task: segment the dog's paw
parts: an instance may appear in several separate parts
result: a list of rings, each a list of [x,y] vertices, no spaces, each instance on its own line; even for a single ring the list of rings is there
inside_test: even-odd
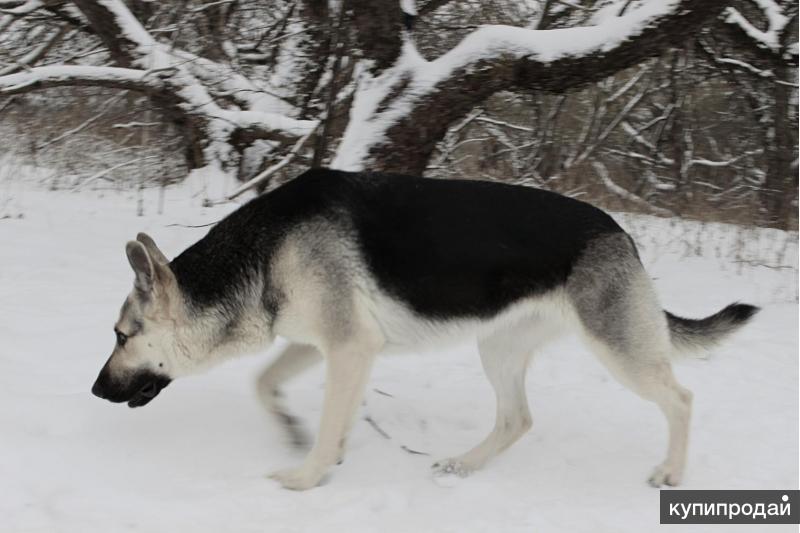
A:
[[[292,490],[307,490],[318,485],[322,478],[322,474],[300,467],[301,468],[286,469],[275,472],[269,475],[270,478],[279,482],[284,488]]]
[[[435,476],[450,476],[467,477],[476,469],[468,464],[457,459],[449,458],[451,459],[444,459],[436,462],[431,467]]]
[[[680,485],[682,476],[680,472],[666,464],[662,464],[655,468],[655,469],[648,479],[648,483],[653,487],[658,488],[663,485],[674,486]]]

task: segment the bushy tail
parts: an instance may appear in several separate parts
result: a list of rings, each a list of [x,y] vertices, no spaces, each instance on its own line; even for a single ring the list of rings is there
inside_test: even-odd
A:
[[[677,316],[665,311],[671,336],[673,346],[680,351],[688,351],[712,347],[728,335],[738,329],[760,310],[758,307],[746,304],[734,303],[729,305],[717,313],[702,319],[689,319]]]

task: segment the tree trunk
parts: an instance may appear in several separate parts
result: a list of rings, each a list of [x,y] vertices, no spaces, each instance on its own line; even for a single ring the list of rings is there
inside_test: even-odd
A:
[[[791,118],[791,103],[792,91],[789,85],[782,83],[774,83],[774,104],[772,112],[772,123],[767,132],[768,137],[766,145],[767,168],[762,195],[762,200],[767,218],[766,223],[773,227],[784,229],[789,227],[792,204],[797,196],[798,181],[797,170],[792,168],[794,148],[792,129],[796,130],[797,125]],[[790,80],[792,73],[789,69],[781,65],[775,65],[775,73],[778,80]]]

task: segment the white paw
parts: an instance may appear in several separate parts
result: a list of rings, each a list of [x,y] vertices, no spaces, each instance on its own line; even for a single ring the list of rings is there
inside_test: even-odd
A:
[[[306,490],[314,487],[318,485],[322,478],[322,474],[306,468],[300,467],[301,468],[285,469],[272,473],[269,477],[279,482],[284,488],[292,490]]]
[[[676,486],[680,484],[682,476],[681,472],[674,468],[673,468],[666,464],[662,464],[655,468],[652,474],[648,479],[648,483],[652,486],[657,488],[663,485]]]
[[[431,466],[434,474],[436,476],[454,475],[460,477],[466,477],[472,473],[476,469],[470,465],[457,459],[450,458],[438,461]]]

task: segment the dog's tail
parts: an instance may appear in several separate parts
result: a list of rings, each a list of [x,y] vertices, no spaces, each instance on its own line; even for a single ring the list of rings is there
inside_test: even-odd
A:
[[[700,319],[689,319],[677,316],[665,311],[671,338],[673,346],[680,352],[686,352],[709,348],[715,345],[746,323],[761,309],[750,304],[733,303],[713,315]]]

